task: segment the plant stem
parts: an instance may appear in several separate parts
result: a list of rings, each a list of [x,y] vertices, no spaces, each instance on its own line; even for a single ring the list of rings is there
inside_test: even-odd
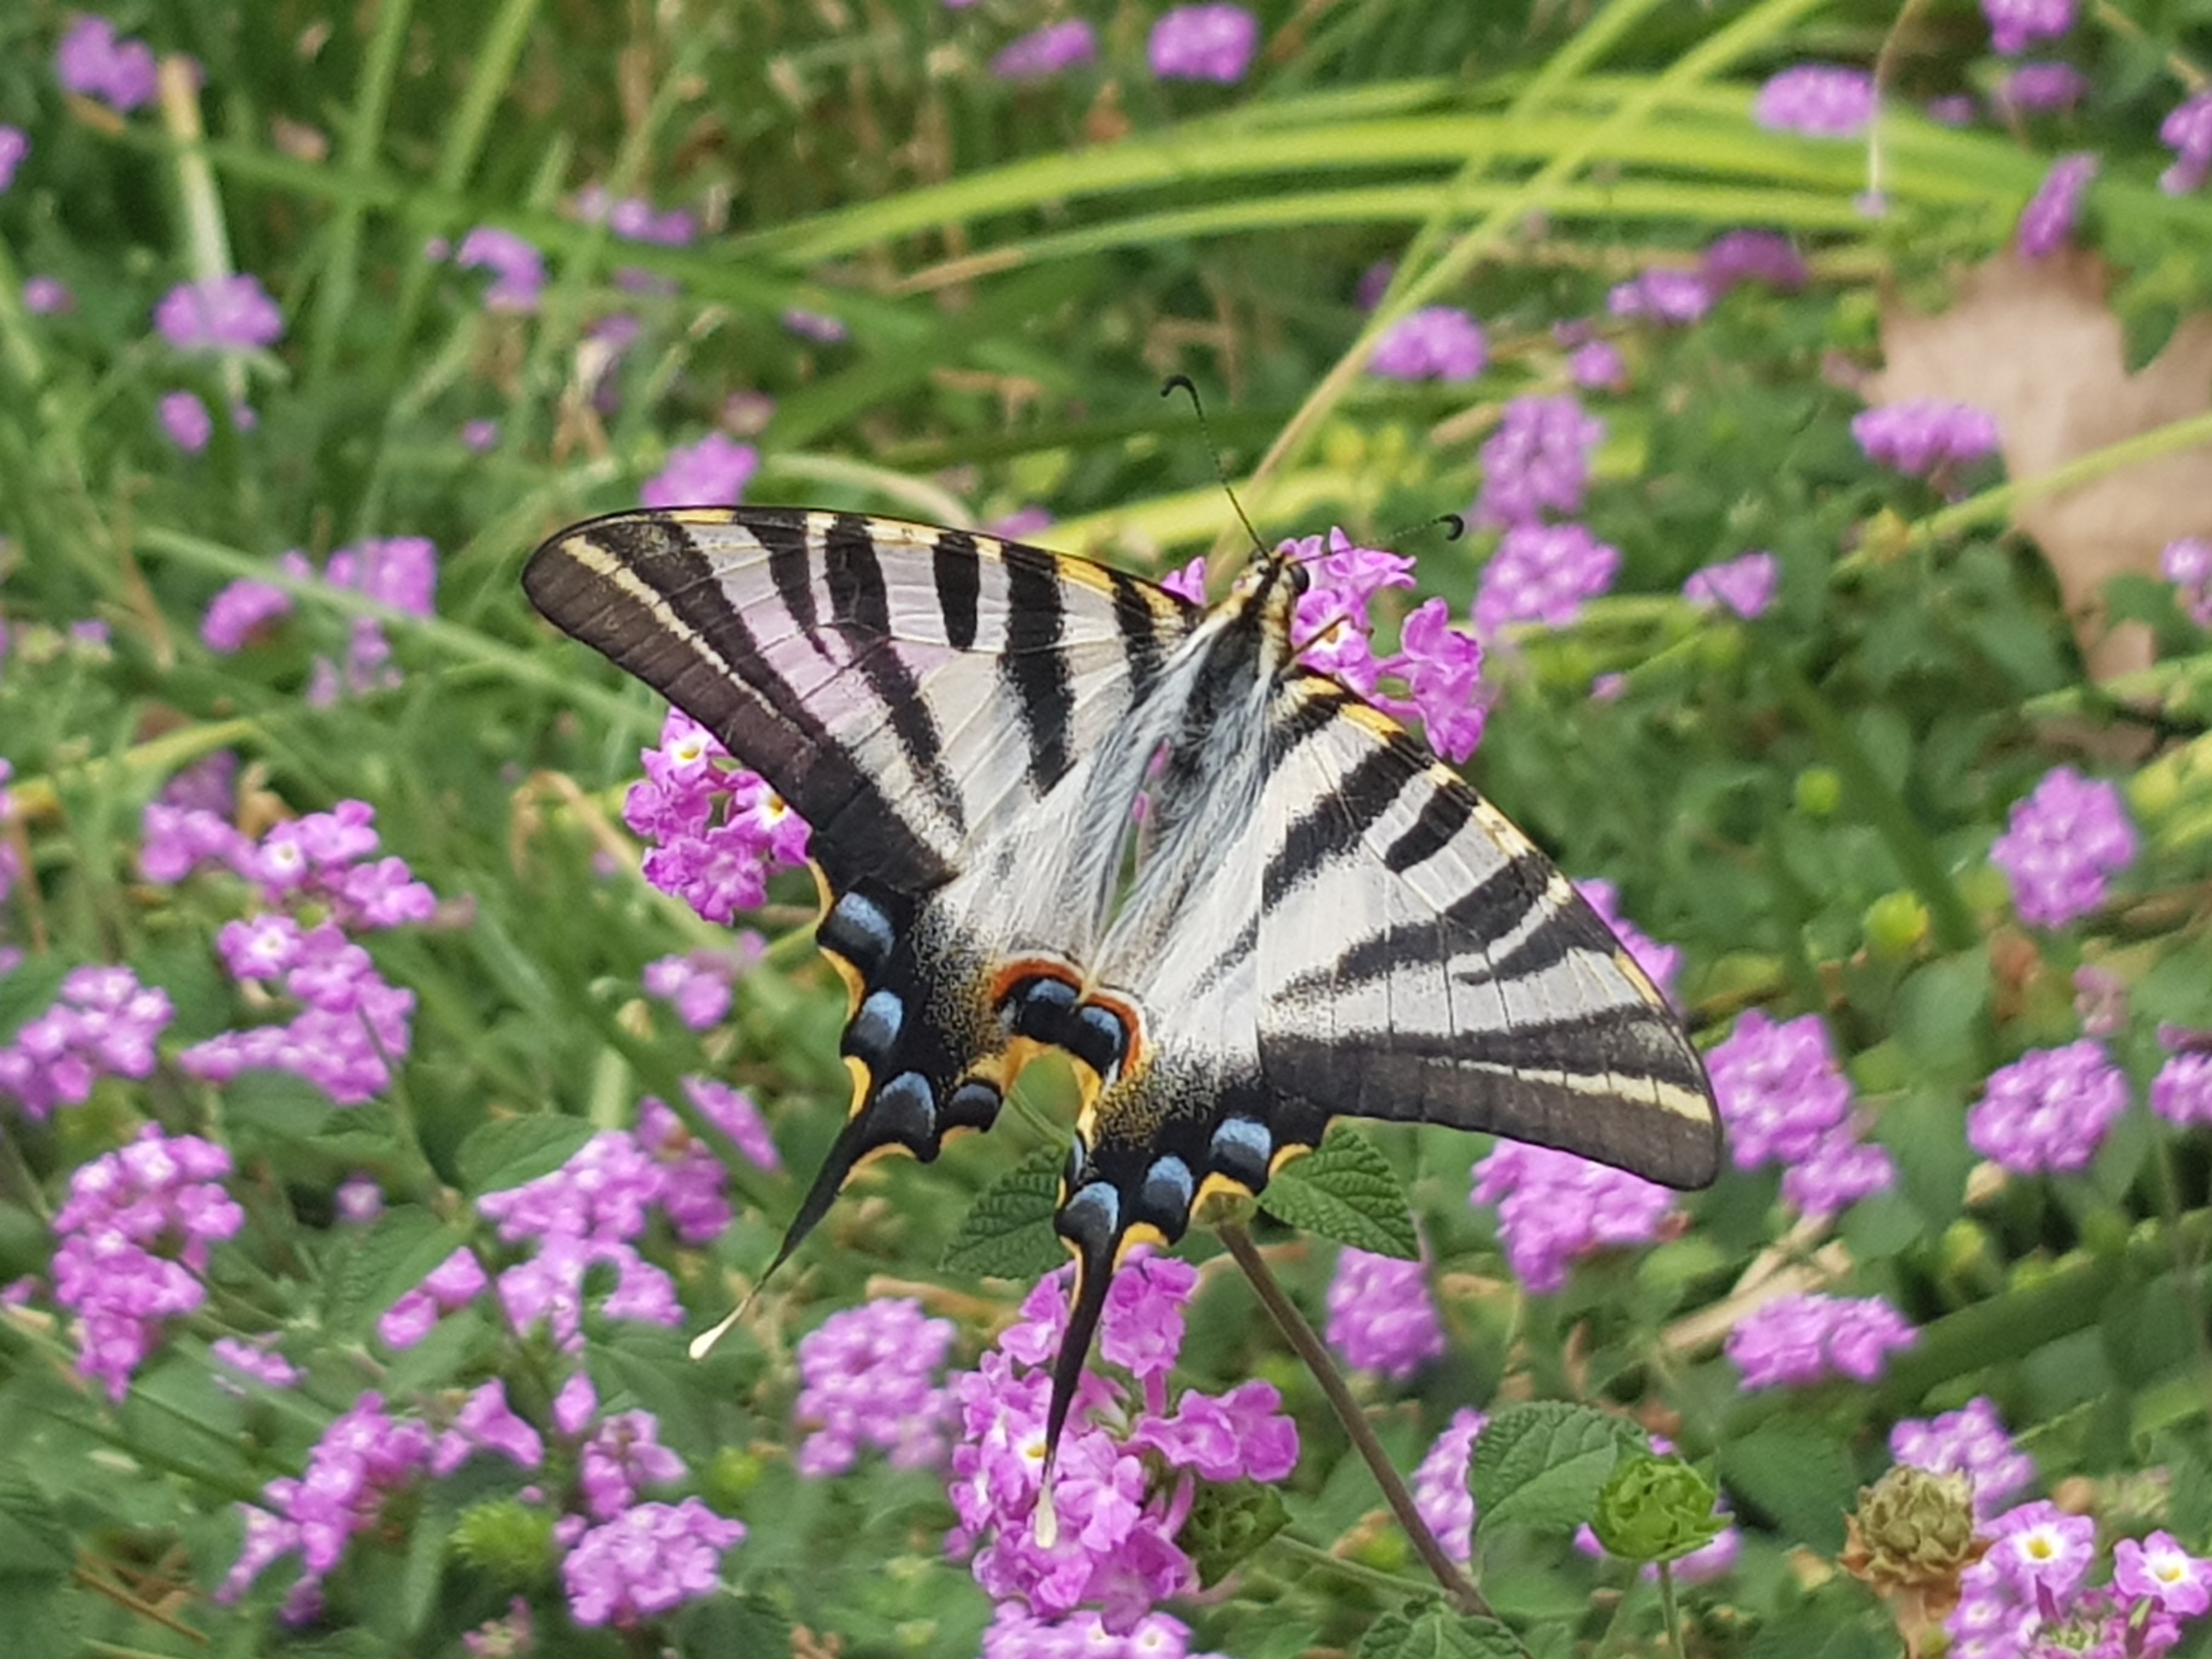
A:
[[[1334,1554],[1324,1548],[1285,1532],[1269,1540],[1269,1547],[1297,1557],[1301,1561],[1336,1572],[1384,1592],[1419,1596],[1433,1594],[1426,1584]]]
[[[1497,1615],[1467,1574],[1445,1553],[1420,1514],[1403,1480],[1391,1462],[1326,1347],[1281,1287],[1243,1225],[1224,1221],[1215,1231],[1295,1351],[1315,1376],[1353,1443],[1371,1470],[1389,1505],[1416,1551],[1454,1605],[1463,1613],[1496,1619]]]
[[[1675,1659],[1685,1659],[1675,1591],[1670,1561],[1662,1559],[1656,1565],[1662,1609],[1662,1616],[1667,1628],[1670,1649]]]

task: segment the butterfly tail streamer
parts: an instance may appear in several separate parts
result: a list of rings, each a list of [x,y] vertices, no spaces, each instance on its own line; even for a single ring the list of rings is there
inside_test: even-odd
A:
[[[1118,1237],[1094,1237],[1085,1241],[1070,1241],[1076,1249],[1077,1280],[1067,1324],[1054,1362],[1048,1412],[1036,1531],[1038,1543],[1049,1548],[1056,1537],[1057,1522],[1050,1498],[1058,1449],[1089,1358],[1115,1274]]]

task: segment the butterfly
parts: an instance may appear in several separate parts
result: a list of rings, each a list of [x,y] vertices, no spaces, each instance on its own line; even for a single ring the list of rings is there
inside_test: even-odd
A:
[[[1336,680],[1298,664],[1291,618],[1310,573],[1281,551],[1253,559],[1220,604],[1201,608],[1120,569],[990,536],[839,512],[744,507],[626,512],[572,526],[535,551],[522,580],[535,607],[696,719],[807,820],[823,905],[816,939],[850,992],[841,1049],[854,1081],[848,1115],[769,1271],[798,1248],[864,1158],[890,1149],[933,1161],[953,1133],[990,1127],[1023,1066],[1048,1047],[1070,1057],[1081,1098],[1054,1222],[1076,1264],[1075,1295],[1053,1376],[1044,1460],[1048,1473],[1117,1266],[1135,1243],[1172,1245],[1212,1194],[1255,1194],[1340,1115],[1445,1124],[1565,1149],[1679,1188],[1708,1185],[1718,1170],[1720,1123],[1702,1061],[1664,997],[1553,862],[1409,732]]]

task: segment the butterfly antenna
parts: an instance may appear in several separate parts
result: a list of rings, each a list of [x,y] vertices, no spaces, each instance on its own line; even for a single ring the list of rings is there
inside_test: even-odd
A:
[[[1179,389],[1189,396],[1219,483],[1261,557],[1270,556],[1268,550],[1236,495],[1224,468],[1197,388],[1188,376],[1179,374],[1169,377],[1163,382],[1159,394],[1164,398]]]

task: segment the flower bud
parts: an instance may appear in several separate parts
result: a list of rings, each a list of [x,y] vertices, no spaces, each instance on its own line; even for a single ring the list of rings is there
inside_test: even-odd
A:
[[[509,1498],[473,1504],[458,1516],[452,1538],[456,1554],[502,1587],[520,1587],[539,1582],[550,1574],[554,1564],[553,1534],[554,1517],[550,1512]]]
[[[1944,1603],[1956,1599],[1960,1574],[1984,1552],[1988,1541],[1976,1538],[1971,1481],[1964,1474],[1937,1474],[1907,1465],[1894,1466],[1874,1486],[1862,1489],[1857,1510],[1847,1519],[1848,1543],[1840,1561],[1846,1570],[1885,1595],[1918,1591]]]
[[[1681,1460],[1634,1454],[1624,1455],[1600,1493],[1591,1528],[1609,1554],[1637,1562],[1668,1561],[1688,1553],[1712,1540],[1728,1524],[1715,1510],[1717,1490],[1702,1474]]]

